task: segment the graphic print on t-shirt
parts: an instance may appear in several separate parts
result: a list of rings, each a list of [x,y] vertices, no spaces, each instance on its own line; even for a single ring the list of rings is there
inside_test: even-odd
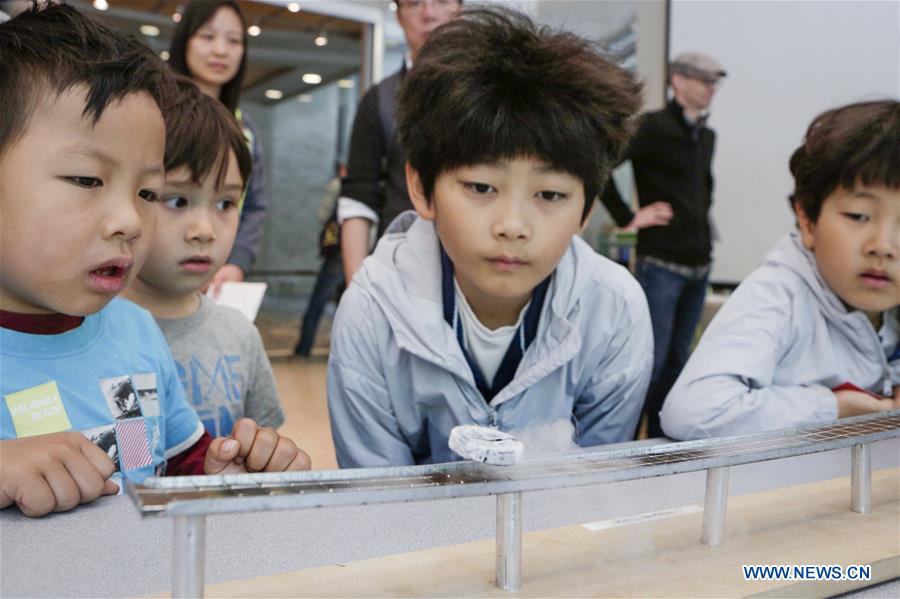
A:
[[[82,435],[106,453],[113,462],[117,472],[121,470],[119,460],[115,424],[110,424],[80,431]]]
[[[140,417],[142,413],[138,401],[138,395],[130,377],[126,375],[99,380],[101,390],[112,415],[115,420]]]
[[[146,420],[141,417],[118,421],[114,424],[120,453],[120,462],[123,470],[127,471],[151,465],[153,463],[148,441],[146,424]]]
[[[187,393],[189,401],[196,411],[206,429],[213,437],[230,435],[235,419],[234,414],[243,414],[242,393],[245,383],[242,373],[240,355],[232,354],[216,355],[212,360],[202,361],[200,355],[194,354],[186,365],[176,359],[176,365],[179,377]]]
[[[72,428],[55,380],[46,383],[5,395],[4,398],[12,418],[17,437],[21,438],[64,431]]]
[[[132,383],[138,394],[141,412],[144,416],[149,417],[159,416],[160,414],[156,375],[155,373],[143,373],[132,375]]]

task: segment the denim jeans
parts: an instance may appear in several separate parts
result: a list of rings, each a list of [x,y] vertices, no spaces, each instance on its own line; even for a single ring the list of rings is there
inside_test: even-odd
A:
[[[294,350],[295,355],[308,356],[314,343],[319,322],[325,306],[334,296],[337,289],[344,281],[342,258],[340,252],[326,257],[320,268],[307,308],[302,320],[299,340]]]
[[[703,309],[709,274],[691,278],[674,272],[661,266],[638,259],[636,277],[646,294],[651,318],[654,340],[654,362],[650,384],[644,406],[644,411],[648,416],[650,438],[663,435],[660,425],[659,414],[666,396],[689,358],[691,344]]]

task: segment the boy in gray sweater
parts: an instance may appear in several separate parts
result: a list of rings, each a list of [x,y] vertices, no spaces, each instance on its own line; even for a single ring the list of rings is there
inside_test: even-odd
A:
[[[242,199],[253,163],[237,121],[217,102],[209,99],[187,79],[179,79],[177,96],[164,113],[166,124],[165,184],[160,195],[157,224],[147,261],[124,296],[151,311],[170,345],[187,397],[211,435],[227,435],[237,420],[248,416],[261,425],[276,428],[285,422],[272,371],[256,327],[235,309],[217,305],[200,292],[229,256],[237,230]]]

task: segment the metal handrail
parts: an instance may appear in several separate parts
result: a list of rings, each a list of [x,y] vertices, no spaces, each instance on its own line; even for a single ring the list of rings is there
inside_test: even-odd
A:
[[[610,450],[596,449],[539,457],[514,466],[494,466],[471,462],[458,462],[431,465],[321,471],[148,478],[144,485],[126,484],[127,491],[143,515],[187,516],[280,509],[294,509],[442,499],[545,490],[655,477],[778,459],[838,449],[900,436],[900,409],[880,415],[869,415],[845,419],[835,423],[798,427],[742,436],[726,437],[635,448]]]
[[[900,436],[900,409],[889,412],[843,419],[835,422],[776,430],[762,433],[624,449],[591,449],[535,457],[515,466],[494,466],[470,462],[382,468],[303,472],[148,478],[142,486],[126,481],[126,490],[142,515],[174,516],[173,597],[202,596],[205,543],[205,515],[228,513],[356,505],[497,495],[496,583],[502,590],[518,590],[521,580],[522,493],[629,480],[707,470],[706,495],[700,541],[713,547],[723,542],[730,467],[852,447],[850,509],[867,514],[871,508],[871,443]]]

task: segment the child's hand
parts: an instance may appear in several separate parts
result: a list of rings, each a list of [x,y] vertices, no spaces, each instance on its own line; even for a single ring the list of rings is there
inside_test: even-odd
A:
[[[212,441],[206,455],[204,466],[206,474],[224,474],[267,471],[265,472],[308,470],[311,465],[308,455],[297,447],[293,441],[280,435],[271,427],[259,427],[253,419],[244,418],[235,423],[230,437],[219,437]]]
[[[900,409],[900,385],[893,386],[893,391],[894,409]]]
[[[834,393],[837,399],[838,409],[838,417],[841,418],[866,414],[882,411],[891,410],[895,408],[897,394],[895,388],[895,398],[887,398],[875,397],[862,391],[844,390],[835,391]]]
[[[77,432],[64,432],[10,440],[0,441],[0,509],[16,503],[25,515],[33,517],[42,516],[52,512],[67,511],[82,503],[88,503],[102,495],[115,495],[119,487],[109,479],[116,467],[106,453]]]

